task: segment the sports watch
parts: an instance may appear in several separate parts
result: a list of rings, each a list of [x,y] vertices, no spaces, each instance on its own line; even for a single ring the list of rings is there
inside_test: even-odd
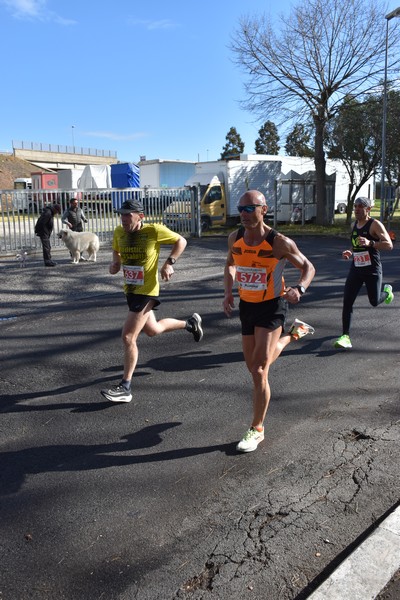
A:
[[[176,259],[170,256],[168,257],[166,262],[171,265],[174,265],[176,263]]]
[[[300,285],[297,285],[293,287],[298,290],[301,296],[305,293],[306,290],[305,290],[304,286]]]

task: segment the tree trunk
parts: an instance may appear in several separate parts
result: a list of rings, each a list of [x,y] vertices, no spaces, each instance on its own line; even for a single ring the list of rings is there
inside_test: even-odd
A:
[[[315,158],[316,180],[316,201],[317,205],[316,224],[324,226],[332,224],[332,216],[329,215],[329,211],[326,205],[326,194],[325,177],[326,163],[324,149],[324,138],[325,120],[317,115],[314,119],[315,127]]]

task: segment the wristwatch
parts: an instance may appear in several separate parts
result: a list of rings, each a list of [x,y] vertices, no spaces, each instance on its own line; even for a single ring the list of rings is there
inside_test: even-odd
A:
[[[176,259],[170,256],[171,257],[168,257],[166,262],[171,265],[174,265],[176,263]]]
[[[305,290],[304,286],[300,285],[297,285],[293,287],[298,290],[301,296],[305,293],[306,290]]]

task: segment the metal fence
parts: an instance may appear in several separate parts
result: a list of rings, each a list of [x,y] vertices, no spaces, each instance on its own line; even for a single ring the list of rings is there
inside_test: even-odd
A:
[[[144,204],[145,222],[164,224],[186,237],[196,235],[199,230],[199,216],[195,208],[194,194],[190,190],[178,188],[160,189],[149,188],[145,189],[128,188],[128,189],[66,190],[0,190],[0,255],[15,254],[23,251],[32,252],[41,247],[40,240],[34,233],[35,224],[42,209],[49,204],[59,203],[63,212],[68,206],[71,198],[77,198],[88,221],[84,229],[97,233],[101,243],[111,242],[114,228],[120,223],[120,217],[116,211],[125,200],[138,199]],[[55,218],[52,239],[52,247],[61,247],[62,243],[57,234],[62,227],[61,215]]]

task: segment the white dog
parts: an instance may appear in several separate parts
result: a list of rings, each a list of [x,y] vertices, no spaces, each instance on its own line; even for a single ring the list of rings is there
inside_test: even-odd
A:
[[[88,255],[89,255],[87,260],[91,260],[96,263],[96,256],[100,245],[98,236],[92,232],[74,232],[70,230],[62,229],[59,234],[60,237],[68,249],[70,251],[73,263],[79,263],[82,252],[87,251]]]

